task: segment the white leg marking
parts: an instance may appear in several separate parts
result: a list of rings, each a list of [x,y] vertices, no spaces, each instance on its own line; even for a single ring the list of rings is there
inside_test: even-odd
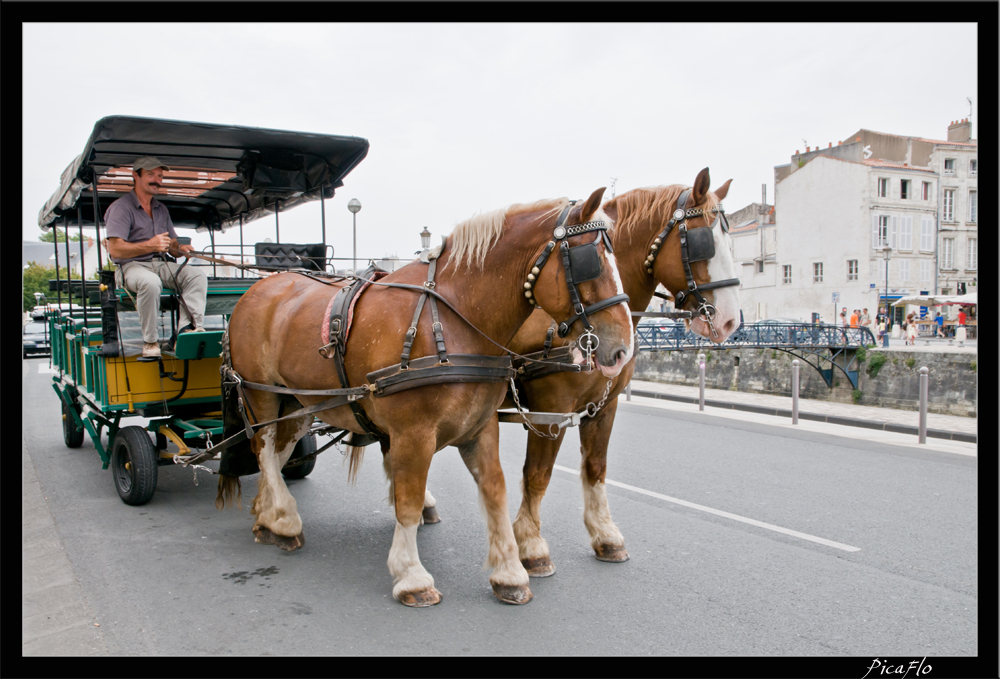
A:
[[[434,586],[434,579],[426,570],[419,561],[416,540],[418,526],[405,527],[397,520],[392,544],[387,564],[394,579],[393,596],[398,601],[402,593],[428,590]]]
[[[583,489],[584,501],[584,508],[583,519],[591,538],[591,544],[596,550],[600,544],[614,545],[624,545],[624,538],[611,518],[607,499],[606,486],[604,482],[599,482],[591,486],[586,479],[586,475],[581,471],[580,475]]]
[[[548,558],[550,554],[549,547],[546,540],[540,536],[541,521],[540,516],[540,497],[533,497],[529,503],[525,490],[523,477],[521,482],[522,496],[522,502],[513,525],[513,530],[518,546],[520,559]]]
[[[257,523],[265,526],[277,535],[294,536],[302,532],[302,522],[297,510],[297,503],[285,484],[280,472],[282,467],[290,457],[299,438],[308,432],[312,418],[305,418],[299,426],[293,439],[278,452],[275,447],[277,425],[269,425],[265,430],[262,441],[264,445],[260,458],[261,477],[259,494],[261,500],[257,505]]]

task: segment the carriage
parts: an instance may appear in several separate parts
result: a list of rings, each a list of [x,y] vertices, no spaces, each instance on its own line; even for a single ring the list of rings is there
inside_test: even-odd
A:
[[[322,273],[334,267],[332,247],[326,245],[325,213],[323,209],[321,242],[301,244],[280,241],[280,214],[301,204],[330,198],[367,153],[369,142],[362,138],[112,115],[98,121],[82,153],[65,169],[58,188],[39,213],[40,228],[96,229],[97,260],[101,262],[103,216],[111,202],[132,189],[131,164],[140,156],[155,155],[171,166],[157,199],[167,207],[176,230],[208,230],[213,246],[207,260],[189,259],[185,265],[205,264],[209,274],[204,333],[177,334],[179,299],[174,289],[163,288],[160,304],[160,340],[175,340],[156,362],[142,360],[134,297],[116,283],[113,269],[101,268],[98,281],[54,279],[49,288],[62,303],[52,305],[46,316],[52,339],[53,387],[60,399],[65,445],[76,449],[89,434],[124,503],[141,506],[153,497],[160,465],[195,465],[222,436],[220,372],[223,333],[237,301],[252,285],[271,272],[300,269]],[[303,437],[284,473],[292,479],[307,476],[315,464],[316,432]],[[274,219],[274,240],[244,244],[244,227],[267,216]],[[240,231],[240,245],[215,247],[216,235],[235,227]],[[68,260],[69,252],[55,242],[56,259]],[[128,425],[128,418],[147,418],[146,425]],[[94,305],[73,304],[74,295]],[[101,437],[107,428],[107,446]]]

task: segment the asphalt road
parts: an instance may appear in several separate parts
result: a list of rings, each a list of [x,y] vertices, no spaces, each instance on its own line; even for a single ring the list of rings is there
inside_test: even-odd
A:
[[[161,466],[156,496],[142,508],[122,504],[89,438],[79,450],[65,448],[50,375],[38,373],[46,358],[24,362],[22,439],[63,548],[110,655],[428,655],[913,656],[973,656],[978,654],[977,458],[872,442],[847,426],[843,437],[621,402],[609,457],[609,504],[632,558],[622,565],[595,561],[582,520],[578,436],[573,430],[565,440],[543,507],[543,528],[558,572],[552,577],[530,581],[535,600],[525,606],[507,606],[494,599],[484,568],[487,544],[473,480],[452,447],[437,454],[428,479],[443,522],[419,528],[419,555],[445,598],[430,609],[409,609],[393,601],[386,561],[395,524],[378,453],[371,446],[354,487],[334,449],[322,454],[309,478],[288,482],[304,521],[305,548],[292,554],[254,543],[248,509],[258,477],[243,478],[243,511],[214,509],[215,477],[178,468]],[[502,425],[501,450],[512,516],[517,510],[526,432],[516,425]]]

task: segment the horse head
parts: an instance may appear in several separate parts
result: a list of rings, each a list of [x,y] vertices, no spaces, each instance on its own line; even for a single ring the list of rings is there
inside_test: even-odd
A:
[[[624,292],[609,238],[606,231],[614,225],[600,207],[605,187],[598,189],[582,204],[572,203],[550,213],[536,228],[551,235],[542,252],[532,259],[525,287],[525,302],[539,306],[557,322],[560,336],[574,336],[578,352],[577,361],[596,359],[596,366],[607,378],[616,376],[632,357],[634,344],[628,297]]]
[[[661,239],[662,231],[654,235],[648,247],[646,270],[675,296],[675,309],[692,311],[694,317],[686,322],[690,330],[717,343],[724,342],[740,325],[739,281],[732,255],[727,221],[719,203],[727,194],[731,179],[714,192],[710,191],[709,169],[705,168],[698,173],[692,188],[680,192],[670,211],[666,237]]]

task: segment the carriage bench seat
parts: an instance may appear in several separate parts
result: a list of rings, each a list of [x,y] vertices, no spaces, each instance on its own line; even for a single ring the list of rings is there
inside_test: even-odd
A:
[[[167,288],[163,288],[160,297],[160,311],[172,311],[177,309],[178,305],[174,290]],[[115,288],[115,295],[118,300],[118,309],[121,311],[136,311],[135,307],[129,295],[124,288]],[[132,293],[133,298],[135,293]]]

